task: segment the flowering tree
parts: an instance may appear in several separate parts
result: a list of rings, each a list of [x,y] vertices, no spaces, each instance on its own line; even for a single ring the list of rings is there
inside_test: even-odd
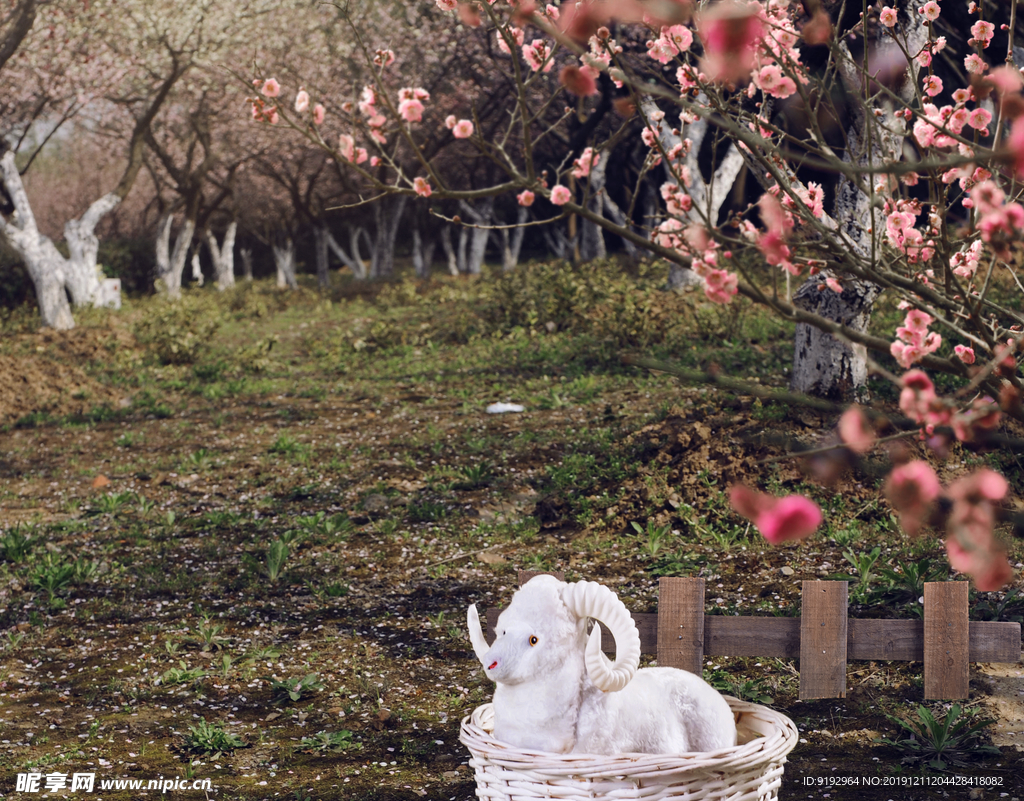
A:
[[[468,201],[513,193],[523,208],[541,200],[661,257],[702,284],[709,301],[725,304],[740,294],[798,324],[793,383],[800,391],[848,397],[871,371],[887,376],[901,388],[900,408],[939,455],[955,440],[973,448],[992,443],[1002,417],[1024,420],[1015,355],[1022,343],[1020,315],[1005,295],[1023,289],[1013,270],[1024,215],[1015,178],[1024,172],[1024,85],[1014,59],[1015,2],[993,20],[991,7],[973,3],[946,28],[962,48],[952,60],[940,3],[909,0],[855,9],[824,0],[721,0],[717,2],[614,0],[541,8],[526,0],[511,5],[436,0],[453,24],[489,31],[497,48],[508,52],[514,100],[501,128],[482,135],[472,113],[444,120],[462,154],[479,153],[500,171],[500,178],[482,190],[439,168],[425,152],[435,94],[415,85],[393,88],[391,50],[364,48],[372,70],[359,98],[327,122],[304,102],[292,108],[269,100],[295,91],[264,80],[251,104],[256,121],[288,124],[344,164],[372,197],[416,197]],[[911,533],[928,521],[945,527],[951,563],[990,590],[1010,576],[1004,548],[992,533],[997,504],[1008,488],[1003,478],[984,470],[943,489],[927,464],[899,454],[886,491]],[[644,170],[664,169],[662,219],[646,231],[629,215],[604,215],[601,163],[631,125],[639,125],[648,150]],[[739,489],[733,503],[773,540],[807,536],[821,517],[806,499],[775,499]],[[539,148],[595,112],[608,82],[616,87],[615,105],[628,121],[609,131],[593,125],[585,148],[567,148],[551,167],[538,163]],[[844,453],[856,454],[874,446],[874,415],[854,409],[841,425]],[[907,312],[904,324],[887,336],[868,331],[872,305],[885,292]],[[946,373],[962,387],[949,398],[941,398],[925,371]],[[746,174],[753,198],[726,202],[739,174]],[[890,354],[906,373],[895,376],[871,360],[870,352]],[[792,277],[810,277],[793,294],[787,290]]]

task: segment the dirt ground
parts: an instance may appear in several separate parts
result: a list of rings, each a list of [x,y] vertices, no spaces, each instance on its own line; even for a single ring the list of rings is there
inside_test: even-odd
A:
[[[682,385],[668,376],[602,363],[567,362],[560,355],[565,334],[365,350],[353,345],[377,310],[300,304],[223,324],[214,348],[190,365],[158,365],[122,322],[109,321],[66,334],[18,334],[0,349],[0,398],[0,797],[33,798],[16,790],[16,775],[94,772],[99,779],[211,779],[213,790],[171,790],[168,797],[242,799],[472,799],[476,786],[457,732],[460,719],[492,694],[465,637],[465,609],[507,604],[519,569],[553,570],[610,584],[634,612],[655,611],[660,575],[700,575],[706,579],[708,614],[795,614],[801,580],[851,573],[852,616],[912,617],[920,605],[881,574],[907,563],[928,564],[950,579],[938,539],[910,542],[899,532],[868,468],[852,470],[832,489],[812,488],[779,441],[824,442],[835,418]],[[993,757],[965,748],[963,765],[936,771],[905,759],[912,751],[878,742],[900,734],[887,714],[912,720],[924,695],[919,663],[848,663],[846,699],[799,701],[794,660],[709,657],[704,676],[721,688],[782,710],[802,732],[786,768],[780,799],[1024,798],[1024,672],[1020,665],[974,665],[968,707],[995,719],[982,740],[1000,748]],[[827,514],[824,529],[804,544],[772,549],[727,507],[724,490],[739,479],[776,493],[811,490]],[[985,619],[1019,620],[1024,605],[1004,593],[972,594],[972,607]],[[230,361],[245,342],[275,335],[269,363],[253,371]],[[943,479],[962,474],[981,458],[964,452],[945,462]],[[96,790],[96,798],[153,798],[157,790]],[[843,554],[862,554],[880,549],[869,577]],[[492,401],[521,402],[523,414],[486,414]],[[944,715],[951,705],[931,701],[927,708]],[[920,776],[954,778],[923,786]],[[52,797],[89,795],[59,789]]]

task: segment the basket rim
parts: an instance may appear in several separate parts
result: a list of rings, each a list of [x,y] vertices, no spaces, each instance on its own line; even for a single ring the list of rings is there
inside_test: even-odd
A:
[[[535,775],[572,776],[591,778],[649,777],[683,773],[714,771],[725,772],[748,772],[757,766],[786,761],[786,756],[797,744],[799,733],[793,721],[781,712],[729,696],[724,696],[734,713],[743,713],[771,728],[771,733],[755,738],[744,744],[706,752],[690,752],[675,754],[628,753],[611,755],[581,754],[566,754],[517,748],[495,739],[483,725],[483,718],[492,714],[493,704],[483,704],[461,720],[460,740],[471,752],[474,762],[490,763],[507,769],[527,771]]]

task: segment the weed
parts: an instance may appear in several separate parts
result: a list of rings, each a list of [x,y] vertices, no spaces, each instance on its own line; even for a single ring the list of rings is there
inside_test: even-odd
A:
[[[904,753],[903,762],[910,764],[922,763],[932,770],[941,771],[951,767],[965,767],[968,759],[999,755],[999,749],[981,743],[982,729],[996,721],[989,719],[978,719],[977,710],[965,710],[958,704],[954,704],[940,720],[926,706],[918,705],[916,712],[919,720],[912,722],[890,715],[885,716],[902,729],[897,739],[881,738],[880,742],[893,747]]]
[[[717,690],[754,703],[763,704],[774,704],[774,699],[770,694],[763,679],[757,679],[745,680],[738,683],[732,681],[731,675],[720,669],[705,672],[704,679]]]
[[[0,553],[5,561],[16,563],[20,563],[27,559],[41,539],[28,533],[23,533],[21,526],[16,525],[0,537]]]
[[[94,509],[96,513],[113,515],[119,512],[121,508],[135,500],[135,494],[129,490],[121,493],[109,493],[102,495],[96,499]]]
[[[198,724],[189,727],[188,733],[184,736],[184,746],[187,750],[204,754],[212,754],[211,758],[236,749],[246,747],[246,743],[236,735],[226,731],[223,727],[201,720]]]
[[[973,619],[982,620],[1017,622],[1024,622],[1024,599],[1016,588],[1011,588],[1001,601],[984,600],[975,602],[970,604],[971,615]]]
[[[287,434],[280,434],[268,449],[268,453],[282,455],[292,458],[307,457],[310,452],[309,446],[302,443]]]
[[[277,583],[284,573],[286,563],[290,554],[289,541],[296,541],[296,531],[285,532],[285,536],[271,542],[264,554],[264,558],[261,562],[250,554],[243,554],[243,562],[251,572],[264,575],[273,583]]]
[[[227,642],[227,638],[221,636],[224,630],[224,625],[213,621],[209,617],[204,617],[196,627],[195,632],[197,636],[197,642],[200,644],[203,651],[209,651],[221,647]]]
[[[308,536],[326,540],[330,542],[340,542],[345,540],[353,527],[351,520],[344,514],[327,515],[324,511],[319,511],[315,515],[299,517],[296,522],[300,530]]]
[[[444,503],[424,499],[416,503],[410,503],[407,507],[407,515],[410,521],[414,523],[421,522],[435,522],[447,516],[448,510]]]
[[[662,550],[665,544],[665,541],[671,529],[670,525],[656,526],[653,520],[648,520],[646,529],[634,520],[631,525],[640,537],[646,536],[646,541],[643,545],[644,551],[651,559],[655,559]]]
[[[324,753],[345,751],[362,746],[353,740],[353,732],[344,729],[336,732],[321,731],[312,737],[303,737],[301,741],[302,748],[307,751]]]
[[[198,668],[189,669],[184,661],[179,661],[179,668],[170,668],[161,675],[159,681],[162,686],[171,686],[195,682],[202,678],[205,674],[203,670]]]
[[[269,677],[265,680],[270,682],[271,690],[274,695],[272,701],[276,704],[283,704],[289,701],[297,702],[303,698],[323,690],[323,686],[319,681],[317,674],[311,673],[300,679],[293,678],[282,681]]]
[[[870,583],[878,576],[874,571],[874,567],[881,553],[881,546],[875,546],[871,551],[859,554],[850,549],[846,550],[843,555],[846,560],[856,571],[856,576],[843,573],[837,574],[833,577],[840,580],[852,581],[856,580],[857,584],[851,591],[851,596],[862,603],[868,599]]]
[[[289,555],[289,546],[281,539],[275,541],[268,547],[265,558],[265,568],[267,577],[272,583],[276,583],[283,573],[285,564]]]

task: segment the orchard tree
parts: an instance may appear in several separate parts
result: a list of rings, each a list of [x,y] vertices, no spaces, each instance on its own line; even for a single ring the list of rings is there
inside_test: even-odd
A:
[[[130,9],[120,5],[117,16],[97,5],[88,10],[47,4],[42,22],[4,67],[4,79],[16,89],[8,103],[12,114],[5,117],[6,135],[1,141],[0,175],[9,205],[0,214],[0,232],[24,262],[35,286],[43,325],[66,329],[74,325],[65,290],[77,305],[95,302],[98,290],[96,225],[127,196],[142,164],[143,136],[171,89],[187,68],[181,54],[165,41],[149,43],[159,47],[164,70],[158,76],[136,81],[126,78],[133,66],[109,45]],[[64,224],[64,237],[70,254],[66,259],[38,226],[21,175],[48,139],[71,117],[89,110],[97,115],[121,117],[126,133],[126,163],[116,188],[90,203],[82,215]],[[16,149],[30,140],[36,129],[47,124],[50,129],[19,168]]]
[[[966,447],[1017,446],[997,432],[1003,417],[1024,421],[1016,354],[1024,343],[1024,320],[1004,292],[1024,291],[1015,274],[1024,222],[1019,177],[1024,177],[1024,84],[1015,60],[1016,2],[1005,8],[972,3],[952,27],[971,32],[954,58],[942,29],[943,3],[907,0],[844,14],[844,3],[788,0],[651,3],[623,0],[540,8],[522,1],[513,7],[437,0],[442,12],[470,27],[487,25],[516,57],[510,62],[517,92],[502,134],[483,137],[473,120],[452,115],[445,122],[467,154],[476,151],[501,168],[502,178],[484,189],[461,185],[427,157],[423,147],[437,125],[427,112],[436,99],[420,85],[395,86],[389,53],[363,48],[372,73],[358,100],[335,121],[311,120],[304,104],[268,108],[272,98],[296,91],[266,78],[251,105],[257,122],[289,125],[327,150],[363,181],[367,195],[472,201],[512,193],[527,208],[541,198],[675,264],[699,278],[709,301],[728,305],[739,293],[799,325],[794,371],[800,389],[842,396],[863,383],[869,368],[898,385],[904,421],[941,457],[955,441]],[[984,589],[997,589],[1011,577],[1005,548],[992,532],[1008,483],[987,469],[943,487],[929,464],[896,452],[886,492],[910,534],[926,523],[944,526],[950,562]],[[600,215],[593,200],[602,190],[595,168],[617,140],[597,130],[583,153],[567,152],[554,169],[537,164],[537,147],[573,115],[587,117],[606,78],[621,91],[615,101],[625,114],[637,113],[648,150],[646,170],[661,165],[670,176],[661,186],[665,214],[647,235]],[[806,498],[776,499],[737,487],[732,502],[773,541],[809,535],[821,514]],[[852,409],[841,421],[842,452],[854,459],[874,447],[877,413]],[[872,304],[885,292],[907,312],[903,325],[884,337],[867,330]],[[728,205],[722,195],[744,170],[754,181],[755,201]],[[950,398],[941,397],[926,371],[947,373],[961,386]],[[905,374],[897,376],[869,358],[871,351],[892,357]],[[644,31],[645,53],[620,45],[635,30]],[[534,93],[553,72],[565,93]],[[709,170],[701,156],[711,130],[716,132]],[[790,298],[786,277],[810,277]],[[565,108],[557,121],[547,114]]]

